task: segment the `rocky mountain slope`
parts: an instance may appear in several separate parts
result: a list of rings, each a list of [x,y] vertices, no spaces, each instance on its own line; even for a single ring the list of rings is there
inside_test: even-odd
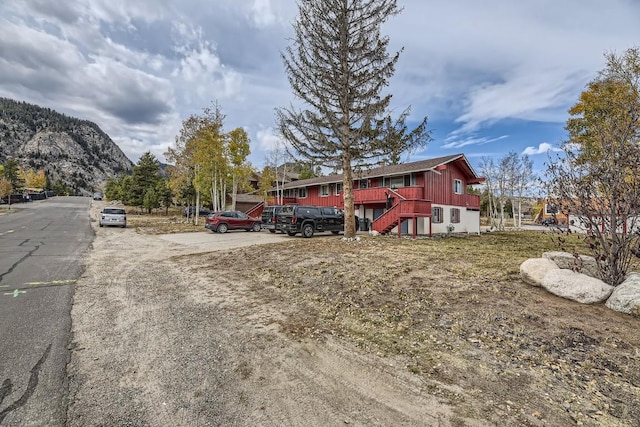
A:
[[[0,98],[0,164],[10,158],[17,159],[23,168],[43,169],[50,183],[60,181],[78,195],[86,195],[101,188],[106,179],[131,170],[132,163],[115,143],[95,123],[67,116],[50,109],[5,98]]]

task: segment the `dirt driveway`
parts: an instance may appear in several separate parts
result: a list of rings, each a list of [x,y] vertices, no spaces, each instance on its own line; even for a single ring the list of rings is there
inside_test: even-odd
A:
[[[153,236],[139,234],[132,228],[99,228],[94,224],[97,235],[87,261],[88,269],[77,284],[72,312],[73,342],[69,373],[70,400],[68,426],[102,425],[107,426],[222,426],[449,425],[450,408],[434,397],[420,392],[421,383],[406,371],[399,374],[394,361],[360,351],[351,344],[330,338],[323,342],[291,340],[280,331],[279,322],[285,316],[277,300],[269,301],[251,291],[245,282],[211,279],[217,265],[199,266],[202,275],[187,268],[185,255],[221,247],[240,246],[246,242],[249,233],[239,232],[220,235],[193,233],[189,235]],[[263,232],[253,238],[264,242],[284,239],[278,235]],[[263,246],[264,250],[278,250],[273,246]],[[94,207],[92,218],[98,217]]]
[[[77,285],[72,311],[73,341],[68,369],[70,394],[68,426],[461,426],[637,426],[640,418],[640,320],[597,306],[578,305],[521,283],[517,267],[524,259],[555,248],[542,233],[534,232],[526,239],[498,233],[457,239],[404,241],[394,238],[365,238],[359,242],[345,242],[335,236],[291,239],[267,233],[196,233],[165,236],[142,234],[133,229],[101,229],[94,223],[97,235],[87,261],[87,270]],[[263,245],[229,248],[247,242],[247,237],[265,240]]]

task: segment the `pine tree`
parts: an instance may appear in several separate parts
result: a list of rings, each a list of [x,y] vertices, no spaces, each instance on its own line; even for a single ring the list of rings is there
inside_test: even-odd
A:
[[[400,51],[391,56],[387,52],[389,38],[381,35],[380,27],[389,18],[400,13],[395,0],[302,0],[298,2],[299,15],[294,27],[294,42],[282,56],[290,84],[294,93],[304,104],[301,110],[294,106],[277,109],[277,117],[281,133],[290,144],[294,154],[326,167],[342,171],[344,175],[343,185],[345,209],[345,237],[355,236],[355,221],[353,187],[353,170],[387,161],[396,162],[400,153],[412,150],[424,145],[430,139],[425,117],[415,129],[408,131],[405,123],[409,113],[408,108],[396,119],[391,118],[388,111],[391,96],[381,94],[394,72]]]

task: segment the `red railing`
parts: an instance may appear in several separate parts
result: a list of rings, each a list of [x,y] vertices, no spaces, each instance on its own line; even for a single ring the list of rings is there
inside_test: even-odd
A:
[[[389,187],[374,187],[376,188],[358,189],[354,189],[354,204],[380,203],[385,203],[387,195],[389,191]],[[414,186],[416,187],[404,187],[392,190],[391,193],[397,199],[397,197],[393,194],[394,192],[406,199],[419,199],[423,197],[423,187]],[[396,204],[398,200],[394,200]]]
[[[399,224],[402,219],[421,217],[426,217],[431,215],[431,201],[420,199],[408,199],[406,200],[401,200],[379,217],[372,223],[372,229],[381,233],[387,233],[392,229]]]
[[[426,200],[418,199],[408,199],[406,200],[401,200],[399,204],[400,208],[400,216],[404,217],[407,216],[413,217],[415,216],[419,216],[423,217],[431,214],[431,202]]]
[[[260,202],[245,213],[249,216],[255,217],[259,217],[261,215],[264,208],[264,202]]]
[[[471,194],[467,194],[466,197],[466,207],[470,209],[475,209],[479,210],[481,205],[480,197],[479,195]]]

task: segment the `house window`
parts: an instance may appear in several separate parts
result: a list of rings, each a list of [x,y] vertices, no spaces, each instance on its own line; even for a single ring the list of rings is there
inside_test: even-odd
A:
[[[457,179],[456,178],[453,182],[453,187],[455,195],[456,194],[463,194],[462,183],[462,181]]]
[[[343,191],[343,183],[336,183],[335,186],[335,195],[340,195]]]
[[[443,209],[440,207],[432,207],[432,223],[442,223],[443,221]]]
[[[293,189],[285,189],[287,190],[283,190],[282,197],[287,198],[295,198],[295,190]]]
[[[325,197],[329,196],[330,192],[329,185],[321,185],[320,188],[320,195],[321,197]]]
[[[410,177],[411,176],[407,175],[406,176],[386,177],[384,179],[384,186],[387,187],[394,188],[398,188],[411,185],[410,184]]]
[[[307,196],[307,188],[299,188],[298,191],[298,198],[306,198]]]
[[[451,208],[451,223],[460,223],[460,209],[456,208]]]
[[[557,204],[553,203],[549,203],[545,204],[545,213],[550,215],[559,213],[558,212],[558,208]]]
[[[360,189],[364,189],[368,188],[368,183],[366,179],[364,179],[359,181],[359,187]]]

